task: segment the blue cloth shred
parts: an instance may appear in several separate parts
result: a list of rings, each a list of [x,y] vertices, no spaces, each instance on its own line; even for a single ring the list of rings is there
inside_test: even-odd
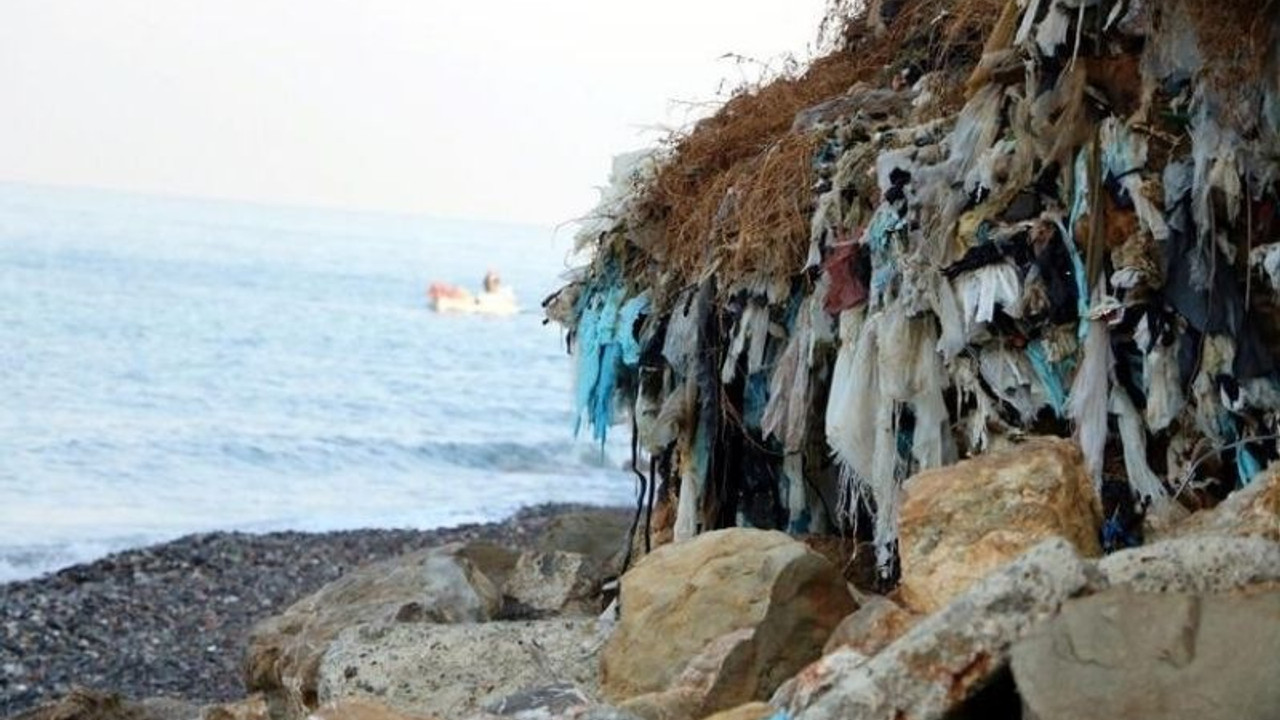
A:
[[[636,321],[649,309],[649,299],[645,293],[624,301],[624,291],[616,272],[605,272],[600,283],[590,287],[584,292],[577,308],[578,320],[578,361],[575,400],[575,435],[580,434],[584,421],[592,428],[592,437],[603,445],[613,418],[614,395],[619,375],[624,367],[633,368],[639,364],[641,345],[635,334]]]
[[[1063,375],[1057,363],[1053,363],[1048,360],[1043,340],[1037,340],[1027,345],[1027,355],[1049,398],[1052,407],[1057,417],[1061,418],[1065,416],[1067,397],[1063,381]]]

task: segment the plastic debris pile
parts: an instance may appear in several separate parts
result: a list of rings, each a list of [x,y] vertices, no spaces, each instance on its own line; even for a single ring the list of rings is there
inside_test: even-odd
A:
[[[548,316],[566,326],[576,360],[579,419],[602,440],[611,425],[628,418],[660,500],[674,507],[674,540],[719,527],[745,525],[803,533],[859,530],[874,539],[881,568],[892,572],[899,484],[917,470],[947,464],[1032,432],[1077,438],[1109,518],[1105,541],[1113,547],[1141,542],[1132,527],[1219,500],[1277,456],[1277,356],[1280,326],[1280,7],[1272,0],[1212,4],[1205,0],[1010,0],[981,8],[982,51],[939,42],[939,27],[973,27],[976,3],[881,3],[848,23],[843,54],[869,53],[878,65],[825,59],[851,87],[800,110],[785,131],[770,124],[743,165],[683,177],[707,211],[701,225],[670,211],[670,175],[684,146],[743,117],[733,103],[669,150],[618,159],[610,191],[579,238],[594,256],[547,305]],[[904,62],[884,63],[884,43],[897,44]],[[804,220],[798,241],[786,207]]]

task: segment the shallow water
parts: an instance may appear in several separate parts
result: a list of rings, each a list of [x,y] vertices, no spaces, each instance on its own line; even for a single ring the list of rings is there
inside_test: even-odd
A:
[[[538,228],[0,185],[0,581],[20,579],[114,550],[196,531],[418,527],[496,519],[523,505],[548,501],[627,503],[632,491],[616,444],[606,452],[572,438],[570,367],[558,329],[542,325],[539,304],[563,270],[567,243]],[[490,265],[516,290],[524,310],[514,318],[446,316],[427,311],[422,291],[431,280],[449,281],[475,288]]]

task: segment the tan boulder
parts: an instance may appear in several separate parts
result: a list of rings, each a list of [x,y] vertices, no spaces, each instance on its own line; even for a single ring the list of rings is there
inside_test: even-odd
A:
[[[1101,554],[1098,536],[1101,520],[1101,509],[1078,447],[1071,441],[1054,438],[1035,438],[1006,449],[950,466],[921,472],[905,482],[899,525],[902,600],[913,609],[925,613],[937,611],[989,573],[1049,537],[1059,536],[1069,540],[1084,557],[1095,557]]]
[[[910,630],[923,616],[906,610],[893,601],[881,596],[870,596],[865,598],[860,608],[845,618],[836,628],[824,647],[823,654],[829,654],[840,648],[851,649],[867,657],[873,656]]]
[[[250,633],[244,666],[245,685],[250,692],[265,691],[273,708],[315,707],[317,703],[317,671],[320,660],[334,638],[345,628],[372,622],[427,623],[477,622],[491,619],[502,608],[498,589],[463,555],[464,546],[454,545],[420,551],[358,568],[290,606],[281,614],[258,623]]]
[[[1216,508],[1196,513],[1172,529],[1171,535],[1175,537],[1194,535],[1215,535],[1258,536],[1274,541],[1280,541],[1280,467],[1273,466],[1258,476],[1247,486],[1234,492]]]
[[[837,624],[856,607],[839,570],[819,554],[781,532],[734,528],[706,533],[685,542],[658,548],[623,576],[621,584],[621,617],[603,653],[601,667],[602,693],[613,702],[668,689],[689,664],[714,641],[744,629],[751,632],[732,657],[742,660],[725,665],[716,680],[733,702],[703,709],[708,713],[753,699],[764,699],[784,680],[821,655],[821,647]]]

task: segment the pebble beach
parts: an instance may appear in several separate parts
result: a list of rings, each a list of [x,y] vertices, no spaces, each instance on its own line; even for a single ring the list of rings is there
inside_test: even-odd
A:
[[[193,702],[222,702],[244,695],[239,672],[246,635],[255,622],[276,613],[354,567],[426,547],[453,542],[484,541],[524,550],[551,518],[582,506],[548,503],[523,509],[504,521],[429,530],[372,529],[322,533],[281,532],[268,534],[218,533],[191,535],[169,543],[117,553],[92,563],[70,567],[38,579],[0,585],[0,717],[7,717],[61,696],[75,685],[107,690],[129,697],[175,696]]]

